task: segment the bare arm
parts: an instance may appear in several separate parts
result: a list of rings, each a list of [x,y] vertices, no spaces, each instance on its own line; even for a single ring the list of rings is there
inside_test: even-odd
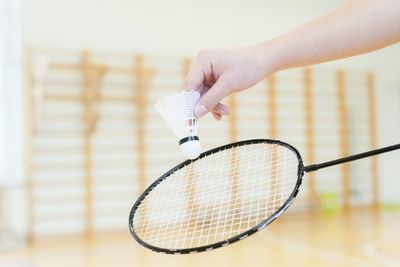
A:
[[[400,41],[400,0],[351,0],[330,13],[316,19],[274,39],[252,46],[235,48],[206,50],[200,53],[193,65],[185,82],[185,90],[203,90],[204,94],[195,108],[195,113],[198,118],[211,111],[216,119],[220,119],[222,115],[226,115],[230,112],[227,107],[218,103],[225,97],[233,92],[246,89],[257,83],[268,74],[284,69],[315,64],[365,53],[385,47]]]
[[[275,70],[283,69],[314,64],[361,54],[376,50],[382,48],[400,41],[400,1],[396,0],[354,0],[346,3],[342,6],[330,13],[315,20],[305,24],[271,41],[263,44],[267,47],[271,44],[276,51],[278,56],[275,60]]]

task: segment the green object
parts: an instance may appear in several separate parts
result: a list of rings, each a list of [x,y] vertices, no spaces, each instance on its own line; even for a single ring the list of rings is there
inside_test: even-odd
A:
[[[381,207],[383,210],[392,211],[399,211],[400,209],[400,204],[396,203],[383,203],[381,206]]]
[[[340,207],[337,194],[332,192],[325,192],[320,194],[320,208],[323,215],[333,215],[338,213],[340,209]]]

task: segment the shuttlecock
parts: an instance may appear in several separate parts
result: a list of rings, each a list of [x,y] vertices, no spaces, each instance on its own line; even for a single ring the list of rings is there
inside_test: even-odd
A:
[[[201,146],[197,132],[198,122],[197,124],[197,119],[194,114],[194,106],[200,98],[200,93],[196,91],[183,91],[179,93],[175,93],[157,101],[155,105],[156,110],[160,113],[163,118],[178,138],[181,151],[186,158],[193,159],[197,158],[201,152]]]

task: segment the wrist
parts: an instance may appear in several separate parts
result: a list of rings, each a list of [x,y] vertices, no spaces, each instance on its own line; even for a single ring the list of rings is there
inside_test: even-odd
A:
[[[281,60],[278,60],[281,58],[278,43],[276,39],[272,39],[255,45],[257,50],[258,50],[258,57],[260,61],[261,67],[263,69],[265,76],[273,73],[278,71],[282,69]]]

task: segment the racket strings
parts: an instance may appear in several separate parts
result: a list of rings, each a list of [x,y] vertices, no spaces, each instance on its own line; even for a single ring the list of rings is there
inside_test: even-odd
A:
[[[280,208],[289,197],[296,185],[298,160],[295,154],[286,147],[274,144],[261,143],[235,147],[227,149],[200,159],[173,173],[152,190],[135,212],[133,226],[138,237],[147,243],[158,247],[170,249],[183,249],[203,246],[216,243],[238,235],[263,222]]]

